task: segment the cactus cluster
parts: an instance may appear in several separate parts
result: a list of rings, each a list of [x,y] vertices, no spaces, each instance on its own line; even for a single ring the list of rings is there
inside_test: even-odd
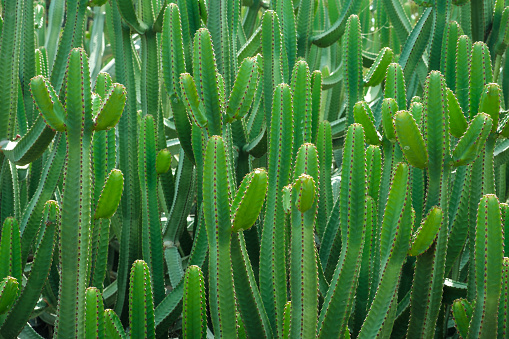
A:
[[[508,182],[509,140],[509,1],[505,0],[342,0],[149,0],[102,0],[30,1],[4,0],[0,7],[0,101],[4,103],[0,118],[0,338],[163,338],[172,337],[195,338],[508,338],[509,230]]]

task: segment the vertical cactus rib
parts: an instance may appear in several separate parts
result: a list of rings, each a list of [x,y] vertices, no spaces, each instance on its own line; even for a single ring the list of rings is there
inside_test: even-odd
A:
[[[503,241],[500,209],[498,200],[496,196],[491,194],[483,196],[480,202],[477,217],[477,224],[475,238],[475,251],[473,263],[475,268],[476,301],[470,325],[468,338],[494,338],[497,334],[498,307],[501,290],[503,266]]]
[[[138,163],[139,169],[139,176],[142,199],[142,247],[143,257],[150,269],[152,276],[155,307],[161,302],[165,295],[164,286],[164,279],[163,275],[164,269],[162,242],[162,232],[160,222],[157,194],[157,177],[155,159],[156,161],[156,141],[154,121],[152,115],[146,115],[141,122],[141,129],[139,139]]]
[[[346,100],[346,109],[347,125],[354,123],[353,108],[356,102],[362,98],[363,94],[362,60],[361,49],[362,49],[360,20],[357,15],[351,15],[348,19],[345,34],[345,39],[343,39],[343,59],[346,63],[345,68],[345,88],[347,93]]]
[[[406,256],[413,222],[412,221],[411,205],[409,203],[409,166],[403,163],[399,163],[395,171],[386,207],[380,236],[381,242],[380,248],[381,254],[380,279],[375,297],[360,331],[359,338],[372,338],[378,336],[385,326],[389,331],[392,326],[388,320],[392,308],[396,307],[394,299],[401,277],[401,269]]]
[[[282,188],[289,184],[291,163],[286,159],[291,159],[292,155],[293,135],[293,112],[291,91],[288,85],[282,83],[276,87],[273,97],[272,118],[268,136],[269,140],[268,169],[268,186],[267,199],[260,248],[260,288],[263,302],[272,327],[273,333],[281,333],[282,327],[283,311],[287,300],[286,293],[287,287],[285,259],[286,255],[285,242],[286,244],[285,215],[283,208],[283,200]]]
[[[85,293],[85,332],[84,337],[88,339],[97,338],[105,337],[104,307],[101,293],[97,288],[93,287],[88,287]]]
[[[359,273],[365,234],[366,214],[365,200],[367,191],[366,186],[366,172],[364,142],[364,135],[361,125],[353,124],[349,127],[346,139],[340,190],[340,222],[342,241],[341,253],[320,313],[317,332],[319,338],[340,337],[347,330],[347,323],[352,307]]]
[[[20,52],[19,43],[21,39],[22,11],[24,7],[21,0],[13,0],[4,3],[2,10],[3,13],[9,13],[9,15],[5,15],[0,40],[0,55],[4,61],[0,69],[0,101],[4,103],[5,107],[0,114],[0,142],[11,136],[14,120],[16,113],[18,101],[18,85],[19,54]],[[4,158],[0,156],[0,159]]]
[[[309,134],[309,128],[312,122],[311,119],[310,87],[311,83],[310,78],[309,68],[306,62],[300,59],[295,65],[292,76],[292,82],[294,114],[294,129],[295,133],[294,140],[295,145],[292,159],[295,159],[298,149],[305,141],[307,132]]]
[[[184,283],[184,293],[182,317],[183,321],[183,338],[206,338],[206,314],[205,310],[206,306],[205,301],[205,285],[203,275],[201,269],[197,266],[189,266],[186,271]]]
[[[330,214],[333,207],[333,195],[331,182],[332,160],[332,139],[330,123],[327,121],[323,121],[319,126],[319,130],[317,136],[316,144],[318,152],[320,168],[321,169],[320,174],[319,190],[321,195],[321,198],[318,203],[318,214],[317,218],[316,231],[321,239],[327,223],[327,218]]]
[[[237,338],[237,332],[236,309],[230,251],[231,225],[230,216],[230,199],[229,194],[230,190],[227,177],[227,162],[224,143],[221,137],[212,136],[207,143],[203,175],[203,208],[209,246],[209,304],[215,335],[227,338]]]
[[[84,51],[80,49],[73,49],[69,56],[64,97],[67,114],[66,125],[66,137],[68,153],[65,166],[62,211],[60,224],[61,232],[60,260],[62,273],[60,283],[60,294],[56,335],[61,338],[83,334],[84,329],[84,320],[79,318],[79,314],[84,311],[84,298],[88,269],[87,264],[89,252],[91,207],[90,156],[90,149],[93,126],[88,61]],[[78,189],[72,186],[78,184]]]
[[[266,11],[263,16],[262,21],[262,34],[261,41],[262,45],[263,67],[263,84],[265,112],[267,126],[271,125],[273,94],[277,85],[284,82],[283,62],[282,58],[284,47],[281,40],[282,40],[278,15],[272,11]]]
[[[0,279],[10,276],[14,278],[20,283],[22,277],[21,262],[20,230],[17,220],[12,217],[7,217],[3,223],[0,241],[0,261],[6,264],[0,266]]]
[[[438,205],[443,211],[448,211],[449,200],[447,195],[450,171],[449,164],[450,158],[449,151],[449,116],[446,107],[446,94],[444,77],[437,71],[431,71],[425,84],[425,114],[423,115],[424,137],[428,152],[429,159],[428,172],[428,185],[425,212]],[[448,213],[444,213],[442,224],[435,245],[417,258],[411,297],[411,310],[410,321],[407,333],[419,333],[424,337],[432,336],[435,330],[435,326],[441,305],[447,244],[447,227],[443,226],[448,224]],[[428,300],[424,304],[422,300]]]
[[[130,266],[141,251],[139,247],[139,235],[140,211],[139,183],[137,154],[138,148],[138,124],[136,112],[136,91],[133,52],[130,39],[130,29],[124,26],[115,28],[116,34],[120,34],[122,38],[118,40],[116,60],[122,61],[123,68],[118,69],[116,74],[124,79],[127,89],[127,97],[125,109],[119,122],[119,130],[126,131],[125,133],[119,133],[119,168],[125,175],[124,195],[121,201],[123,225],[120,242],[119,261],[117,276],[117,282],[118,290],[115,309],[120,316],[127,315],[127,307],[128,281]],[[120,26],[120,18],[117,11],[117,25]]]
[[[194,40],[193,72],[197,86],[198,93],[204,108],[204,112],[208,122],[208,131],[210,135],[221,135],[222,127],[221,113],[223,103],[220,96],[220,75],[217,70],[211,36],[207,29],[201,29],[196,32]]]
[[[304,144],[299,148],[294,169],[294,182],[292,192],[291,220],[290,259],[290,292],[292,303],[291,330],[289,336],[307,338],[316,336],[316,321],[318,314],[318,279],[317,256],[314,238],[314,230],[317,216],[319,179],[318,166],[318,155],[316,147],[312,144]]]
[[[155,338],[155,325],[154,308],[151,283],[149,268],[145,262],[141,260],[136,260],[132,265],[130,277],[129,298],[129,321],[131,329],[130,333],[132,338]]]
[[[470,117],[469,90],[469,78],[463,75],[470,74],[469,72],[470,62],[472,50],[472,44],[469,37],[465,35],[463,35],[458,38],[456,48],[456,62],[455,73],[456,77],[455,84],[455,92],[459,103],[466,117]]]
[[[161,56],[164,84],[169,97],[175,123],[176,131],[183,149],[188,157],[194,161],[193,151],[191,143],[191,127],[181,95],[181,90],[179,84],[180,74],[186,72],[186,59],[185,55],[188,55],[189,59],[187,64],[187,68],[191,68],[191,51],[185,54],[184,42],[179,9],[176,4],[170,4],[165,10],[161,43],[162,52]]]
[[[469,94],[470,118],[473,118],[479,111],[479,106],[484,87],[488,83],[492,82],[492,72],[491,61],[488,48],[483,42],[475,42],[472,47],[472,52],[469,72]]]

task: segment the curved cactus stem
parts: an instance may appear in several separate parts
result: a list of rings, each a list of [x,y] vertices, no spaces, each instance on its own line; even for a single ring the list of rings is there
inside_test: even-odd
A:
[[[407,202],[409,198],[409,166],[401,162],[396,169],[390,190],[381,230],[381,274],[377,289],[376,295],[365,319],[359,334],[359,338],[372,338],[392,328],[392,323],[386,318],[390,318],[391,309],[396,307],[394,300],[401,277],[401,270],[403,263],[406,258],[406,254],[411,234],[412,222],[413,217],[411,207]]]
[[[39,242],[35,252],[33,263],[25,286],[21,292],[0,330],[0,334],[6,338],[10,337],[14,338],[20,333],[29,319],[36,304],[39,299],[44,284],[49,273],[56,241],[56,225],[58,214],[58,204],[54,201],[48,201],[44,207],[39,234]],[[8,235],[3,233],[2,238]]]
[[[364,241],[366,222],[366,210],[365,202],[367,190],[365,185],[366,179],[366,171],[363,130],[359,124],[354,124],[349,127],[345,145],[345,153],[343,159],[344,166],[342,173],[340,192],[340,207],[342,248],[340,256],[319,316],[317,333],[320,338],[339,337],[346,332],[347,323],[353,304],[353,297],[355,293],[361,260]]]
[[[286,255],[285,242],[286,244],[285,215],[283,208],[283,187],[289,184],[291,163],[284,159],[291,159],[293,143],[293,111],[291,93],[289,86],[285,84],[277,85],[273,98],[272,118],[269,133],[268,176],[268,186],[267,199],[260,245],[260,290],[263,302],[274,334],[281,333],[284,307],[287,299],[286,293],[287,287],[285,259]]]

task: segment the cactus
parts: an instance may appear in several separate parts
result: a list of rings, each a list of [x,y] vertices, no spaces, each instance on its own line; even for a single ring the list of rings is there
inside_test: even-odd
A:
[[[75,0],[32,3],[5,0],[0,21],[0,98],[5,106],[0,115],[0,279],[0,337],[33,336],[42,329],[59,337],[261,337],[410,337],[507,337],[507,242],[502,236],[507,225],[508,97],[508,8],[505,0],[399,1],[395,0],[329,1],[244,0],[192,1]]]
[[[83,49],[73,49],[69,55],[68,70],[66,77],[65,111],[61,116],[63,124],[61,128],[65,130],[68,149],[64,182],[64,192],[61,209],[67,212],[61,214],[61,252],[66,254],[61,257],[62,275],[59,304],[58,310],[60,315],[57,327],[57,335],[64,337],[84,333],[83,320],[77,320],[77,315],[84,311],[84,295],[87,277],[87,263],[89,259],[90,233],[89,223],[91,218],[90,202],[90,155],[92,135],[100,116],[107,114],[117,115],[117,110],[122,110],[123,106],[122,99],[111,98],[113,102],[121,99],[121,103],[114,103],[114,109],[110,109],[108,104],[103,105],[96,117],[92,117],[92,102],[87,57]],[[35,77],[32,83],[31,87],[34,98],[46,121],[52,121],[60,114],[55,111],[55,104],[51,109],[44,105],[53,92],[51,85],[39,77]],[[56,101],[56,107],[64,107],[55,95],[51,100]],[[110,119],[106,127],[113,127],[116,119]],[[78,182],[78,190],[71,188]]]

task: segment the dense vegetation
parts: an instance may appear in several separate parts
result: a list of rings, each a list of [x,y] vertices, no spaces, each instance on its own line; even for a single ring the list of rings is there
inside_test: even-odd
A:
[[[508,338],[509,238],[503,235],[509,228],[509,139],[509,0],[176,0],[2,0],[0,28],[0,338],[169,338],[275,338]]]

